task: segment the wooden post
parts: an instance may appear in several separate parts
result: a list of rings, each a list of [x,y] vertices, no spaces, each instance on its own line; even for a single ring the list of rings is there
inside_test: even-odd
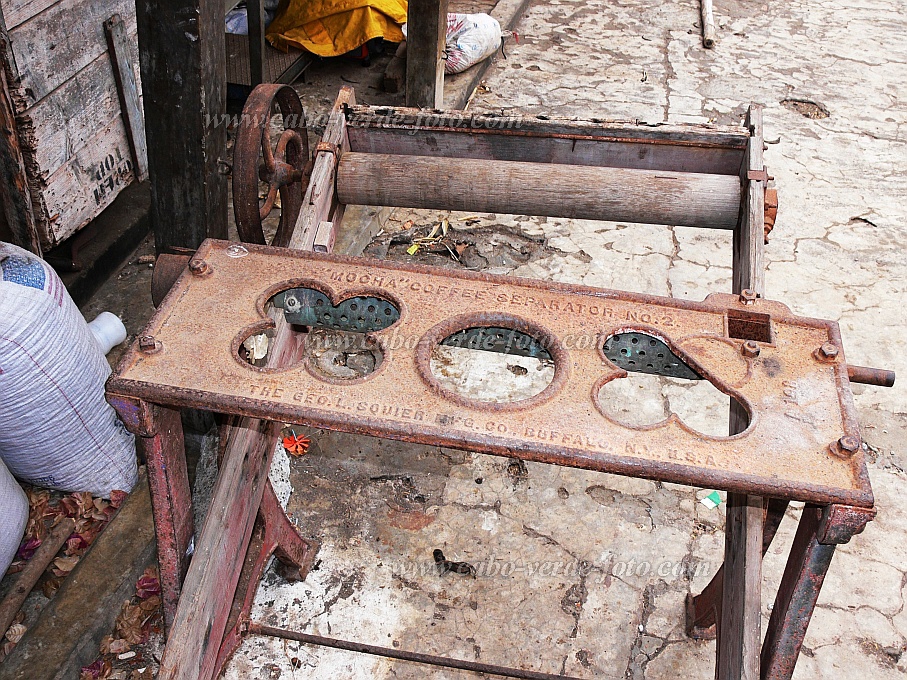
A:
[[[721,680],[758,680],[760,673],[760,632],[763,528],[764,512],[762,498],[729,492],[725,534],[725,559],[721,605],[717,612],[717,646],[716,679]],[[762,296],[764,289],[764,241],[763,237],[764,211],[764,182],[750,178],[751,172],[763,171],[762,106],[751,105],[745,123],[751,134],[741,173],[743,192],[740,215],[734,234],[733,253],[733,290],[736,294],[747,288]],[[748,422],[747,414],[736,400],[731,399],[730,435],[744,431]]]
[[[196,249],[206,237],[227,238],[227,180],[221,165],[226,153],[225,89],[226,81],[223,3],[198,0],[136,0],[137,22],[152,199],[150,214],[158,253],[177,247]]]
[[[727,501],[724,577],[721,606],[718,612],[716,675],[717,680],[759,680],[761,593],[762,536],[764,511],[762,497],[729,492]]]
[[[265,72],[265,49],[266,49],[264,8],[262,0],[246,0],[248,23],[248,47],[250,78],[250,86],[253,88],[266,81]]]
[[[32,204],[24,162],[17,132],[14,107],[10,95],[5,69],[0,65],[0,205],[3,209],[0,213],[0,234],[6,232],[13,243],[41,256],[41,247],[36,228]],[[9,48],[2,25],[0,25],[0,40],[4,43],[3,48]]]
[[[443,109],[444,60],[443,52],[445,47],[446,33],[447,0],[410,0],[407,20],[406,85],[406,105],[410,107]]]

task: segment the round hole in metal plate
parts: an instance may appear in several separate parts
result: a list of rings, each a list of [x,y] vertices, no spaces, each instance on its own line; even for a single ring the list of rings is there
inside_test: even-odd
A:
[[[503,327],[475,326],[458,331],[448,336],[432,349],[429,369],[442,388],[474,401],[499,403],[518,402],[538,395],[552,383],[555,373],[554,359],[539,339],[521,331]]]

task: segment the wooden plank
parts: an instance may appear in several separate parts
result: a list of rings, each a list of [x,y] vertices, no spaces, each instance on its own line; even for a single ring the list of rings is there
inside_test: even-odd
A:
[[[337,205],[338,197],[335,193],[335,181],[337,160],[334,154],[325,150],[315,151],[313,169],[302,207],[295,226],[289,247],[297,249],[312,250],[320,222],[331,221],[338,225],[341,219],[332,217]],[[321,141],[347,153],[349,142],[346,132],[346,122],[344,108],[355,104],[355,95],[352,88],[344,86],[340,91],[331,112]]]
[[[508,134],[540,137],[595,138],[628,141],[640,140],[649,142],[738,149],[742,152],[747,148],[750,137],[747,127],[706,124],[670,124],[591,119],[583,120],[560,118],[549,116],[507,116],[445,111],[427,111],[405,107],[386,107],[354,106],[347,112],[347,122],[351,130],[358,127],[397,129],[413,134],[413,128],[424,129],[431,128],[456,130],[474,135],[499,134],[502,129]]]
[[[37,229],[24,158],[20,143],[19,134],[6,72],[9,66],[7,44],[1,35],[0,54],[7,63],[0,65],[0,128],[3,132],[0,136],[0,201],[3,225],[14,243],[39,255],[42,251]]]
[[[468,130],[460,131],[428,129],[413,135],[413,129],[349,127],[350,142],[354,151],[369,153],[389,153],[422,156],[532,162],[683,172],[738,175],[743,155],[740,149],[652,143],[647,141],[531,136],[520,134],[495,134],[492,130],[481,134],[470,134]]]
[[[126,130],[135,170],[138,181],[144,181],[148,175],[144,120],[140,96],[133,65],[134,61],[130,59],[130,44],[122,17],[115,15],[105,22],[105,31],[120,103],[120,108]]]
[[[738,228],[734,231],[733,256],[733,291],[738,292],[747,288],[755,291],[760,295],[764,295],[764,198],[765,182],[746,178],[748,171],[764,171],[763,156],[763,125],[761,105],[751,104],[745,124],[752,131],[745,160],[741,169],[741,182],[745,186]]]
[[[444,70],[444,51],[446,39],[447,15],[447,0],[410,0],[407,16],[407,37],[406,100],[407,106],[422,108],[443,108]]]
[[[761,595],[762,528],[764,513],[762,498],[729,492],[727,505],[724,577],[721,608],[718,614],[716,680],[759,680]]]
[[[196,249],[206,237],[227,238],[227,179],[222,165],[226,158],[226,126],[211,123],[218,120],[226,111],[226,78],[223,4],[197,0],[139,0],[136,6],[150,181],[152,186],[151,218],[157,252],[163,252],[175,247]]]
[[[338,169],[337,194],[341,203],[534,215],[655,224],[679,225],[721,229],[734,229],[739,211],[740,191],[738,177],[731,176],[548,164],[462,159],[451,161],[439,158],[349,152],[342,156]]]
[[[227,453],[219,469],[210,506],[183,587],[182,594],[170,632],[158,676],[159,680],[207,680],[212,677],[220,645],[224,635],[233,598],[247,551],[252,529],[265,486],[279,424],[259,420],[245,419],[240,426],[231,428]],[[292,334],[289,325],[284,325],[283,332],[278,334],[279,341]]]
[[[51,94],[18,115],[31,160],[38,174],[45,179],[66,163],[101,131],[120,115],[118,96],[109,55],[105,52]],[[131,35],[133,52],[137,56],[135,35]]]
[[[119,116],[87,142],[83,148],[45,180],[38,182],[37,194],[39,202],[37,208],[39,234],[46,247],[59,243],[92,220],[115,199],[118,194],[134,180],[133,166],[122,120]]]
[[[134,594],[136,581],[154,558],[154,532],[149,518],[151,507],[147,479],[143,473],[138,482],[115,516],[64,582],[52,601],[45,607],[35,625],[31,627],[3,664],[0,673],[5,680],[71,680],[78,677],[78,669],[96,659],[100,640],[110,633],[124,601]]]
[[[265,25],[264,6],[262,0],[246,0],[248,33],[250,84],[252,88],[266,81],[266,52]]]
[[[102,0],[87,3],[82,0],[59,0],[55,4],[10,31],[11,46],[20,69],[21,87],[23,101],[19,112],[33,105],[68,80],[107,50],[103,22],[118,12],[126,23],[127,33],[134,32],[136,19],[135,7],[130,0]]]
[[[59,0],[4,0],[3,5],[3,12],[5,17],[7,30],[12,29],[18,26],[25,21],[43,11]]]

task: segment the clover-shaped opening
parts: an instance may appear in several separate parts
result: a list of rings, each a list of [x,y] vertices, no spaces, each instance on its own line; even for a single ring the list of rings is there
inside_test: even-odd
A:
[[[654,426],[665,422],[674,415],[688,428],[704,435],[717,437],[728,436],[729,399],[735,401],[733,397],[722,391],[679,350],[672,349],[662,338],[642,331],[623,331],[606,338],[601,346],[602,354],[614,365],[627,371],[627,376],[610,380],[601,386],[596,396],[598,407],[610,418],[624,425],[637,428]]]
[[[322,290],[308,287],[296,287],[277,293],[269,300],[270,304],[283,310],[284,316],[294,332],[304,335],[304,360],[316,376],[329,380],[348,380],[362,378],[374,372],[382,363],[384,355],[380,346],[371,334],[389,327],[401,317],[398,306],[383,298],[362,295],[349,297],[335,304]],[[257,367],[267,364],[270,341],[264,333],[247,338],[240,347],[240,357]]]

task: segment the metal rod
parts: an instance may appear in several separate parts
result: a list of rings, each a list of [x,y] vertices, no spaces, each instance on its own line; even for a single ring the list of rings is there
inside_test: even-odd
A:
[[[716,42],[716,29],[714,21],[712,0],[701,0],[700,6],[702,23],[703,47],[710,49],[714,47]]]
[[[310,644],[425,664],[529,680],[582,680],[575,677],[545,673],[425,654],[312,635],[264,625],[256,622],[250,622],[248,629],[250,633],[292,640]]]
[[[892,387],[895,382],[895,371],[860,366],[848,365],[848,377],[851,382],[873,385],[884,387]]]

